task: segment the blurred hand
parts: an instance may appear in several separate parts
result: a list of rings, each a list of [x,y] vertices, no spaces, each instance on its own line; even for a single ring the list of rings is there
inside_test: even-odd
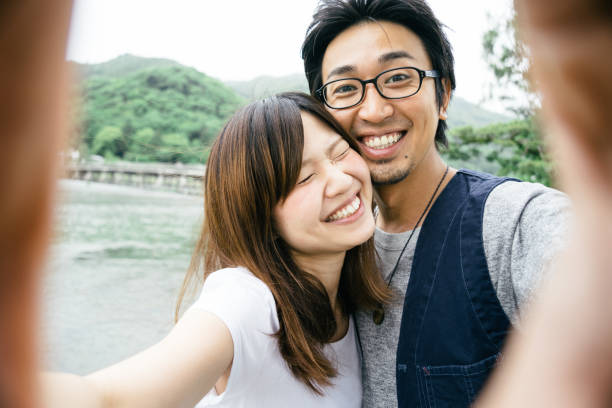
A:
[[[612,80],[612,3],[604,0],[516,0],[520,31],[531,52],[533,79],[543,98],[542,121],[557,166],[560,185],[571,197],[574,204],[574,216],[571,241],[567,251],[556,260],[551,277],[532,306],[519,334],[515,333],[510,339],[504,363],[479,402],[479,406],[506,407],[597,407],[610,406],[612,383],[612,127]]]

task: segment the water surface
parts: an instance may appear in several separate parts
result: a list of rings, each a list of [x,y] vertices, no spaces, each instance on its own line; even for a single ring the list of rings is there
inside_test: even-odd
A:
[[[60,184],[60,201],[56,209],[56,226],[43,287],[41,326],[43,336],[42,351],[45,368],[50,369],[85,374],[123,359],[160,340],[172,328],[174,306],[200,226],[202,217],[202,198],[171,193],[160,193],[122,186],[63,180]]]

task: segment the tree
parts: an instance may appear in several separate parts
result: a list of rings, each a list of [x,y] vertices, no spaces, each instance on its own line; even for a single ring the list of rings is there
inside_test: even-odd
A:
[[[188,153],[189,149],[189,143],[188,139],[184,134],[176,133],[164,135],[161,138],[161,145],[156,150],[155,157],[157,161],[175,163],[181,161],[184,155]]]
[[[475,129],[470,126],[452,129],[449,136],[451,140],[450,146],[445,156],[452,162],[461,162],[477,163],[481,170],[492,171],[502,176],[510,176],[547,185],[552,185],[553,168],[537,125],[538,97],[532,90],[527,79],[529,71],[529,51],[517,35],[515,28],[515,17],[514,12],[509,19],[495,23],[483,36],[483,51],[485,59],[496,79],[496,83],[491,85],[489,98],[496,96],[504,102],[509,110],[515,113],[520,119],[511,122],[498,124]],[[485,165],[492,166],[485,169]]]
[[[127,153],[124,158],[130,161],[150,161],[160,143],[157,139],[154,130],[148,127],[146,127],[137,131],[133,136]]]
[[[521,40],[516,30],[516,16],[514,11],[509,19],[497,21],[491,20],[491,27],[484,33],[482,41],[484,59],[494,76],[496,81],[489,84],[489,98],[498,98],[504,102],[508,110],[520,117],[525,118],[532,117],[540,105],[537,96],[533,91],[528,79],[529,71],[529,50]]]
[[[452,141],[446,154],[450,161],[488,162],[492,164],[498,175],[509,176],[532,182],[538,182],[548,186],[552,184],[551,174],[552,166],[541,141],[540,133],[533,119],[521,119],[506,123],[497,124],[475,129],[469,126],[455,129],[452,133]]]
[[[123,157],[123,155],[127,149],[127,147],[124,141],[121,131],[118,127],[106,126],[99,131],[94,137],[92,149],[92,153],[108,157]]]

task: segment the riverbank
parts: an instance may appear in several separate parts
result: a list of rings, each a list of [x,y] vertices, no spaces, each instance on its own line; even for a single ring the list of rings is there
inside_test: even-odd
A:
[[[157,163],[111,162],[72,162],[65,165],[64,176],[69,179],[130,186],[157,191],[169,191],[193,195],[202,195],[202,180],[206,167],[202,165],[192,165]]]

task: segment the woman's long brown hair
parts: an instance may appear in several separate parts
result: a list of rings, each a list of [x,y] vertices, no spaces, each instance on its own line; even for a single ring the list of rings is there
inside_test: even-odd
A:
[[[296,93],[285,93],[248,105],[233,116],[221,132],[210,153],[205,177],[204,220],[201,233],[177,305],[177,316],[185,293],[202,268],[204,279],[211,273],[221,268],[240,266],[246,267],[269,287],[275,299],[280,326],[277,336],[281,353],[294,375],[317,393],[337,374],[333,364],[323,355],[322,346],[330,341],[337,328],[329,297],[320,280],[299,268],[292,257],[288,246],[275,230],[273,216],[274,207],[289,195],[296,184],[302,160],[304,138],[301,111],[310,113],[325,123],[346,139],[351,147],[358,151],[358,144],[347,135],[320,103],[306,94]],[[343,313],[352,313],[358,308],[372,308],[379,303],[388,300],[388,291],[376,268],[373,241],[369,240],[347,252],[339,284],[338,297]]]

